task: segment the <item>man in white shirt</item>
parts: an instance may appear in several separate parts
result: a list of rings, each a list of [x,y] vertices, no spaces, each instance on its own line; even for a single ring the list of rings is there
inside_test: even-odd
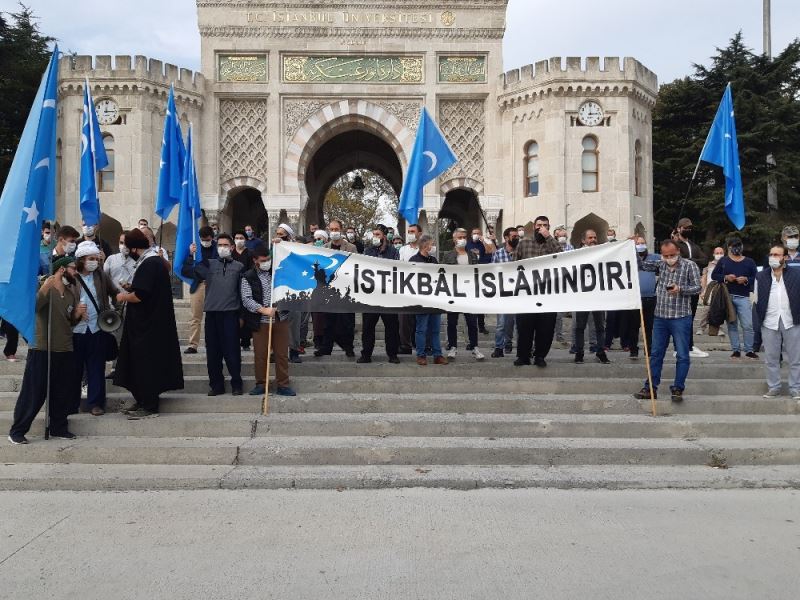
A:
[[[114,294],[124,291],[127,291],[130,285],[132,279],[136,261],[129,256],[129,250],[125,245],[125,232],[121,232],[119,242],[119,252],[107,257],[103,264],[103,269],[110,279],[114,287]]]
[[[789,391],[792,398],[800,400],[800,270],[786,268],[787,251],[784,246],[778,244],[769,249],[769,269],[762,270],[756,277],[756,312],[760,318],[764,350],[764,358],[768,390],[764,397],[773,398],[781,395],[781,377],[780,366],[782,349],[789,365]]]

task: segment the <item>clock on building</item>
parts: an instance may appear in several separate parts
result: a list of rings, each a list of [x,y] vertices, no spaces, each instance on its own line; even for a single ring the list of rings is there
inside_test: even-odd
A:
[[[589,101],[583,102],[578,111],[578,119],[581,124],[585,126],[596,126],[602,123],[604,116],[602,107],[595,101]]]
[[[95,106],[98,123],[102,125],[110,125],[116,122],[119,117],[119,106],[114,100],[107,98],[98,101]]]

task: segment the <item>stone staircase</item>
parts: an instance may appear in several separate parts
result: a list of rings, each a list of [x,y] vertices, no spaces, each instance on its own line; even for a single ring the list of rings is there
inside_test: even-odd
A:
[[[610,352],[613,365],[575,364],[565,348],[554,349],[546,369],[513,366],[513,357],[476,362],[464,349],[451,365],[420,367],[407,355],[399,366],[386,363],[379,344],[372,365],[359,365],[339,351],[318,360],[308,352],[302,365],[291,365],[296,398],[270,396],[270,415],[261,416],[261,397],[208,396],[204,353],[184,358],[186,390],[165,395],[160,416],[131,422],[117,410],[130,399],[126,392],[109,385],[109,411],[103,418],[82,414],[70,418],[77,441],[43,440],[43,418],[36,421],[27,446],[0,445],[0,489],[346,488],[421,486],[473,489],[477,487],[648,488],[679,487],[800,487],[800,402],[788,398],[764,399],[763,366],[756,362],[731,362],[726,340],[698,337],[698,345],[713,351],[708,359],[694,359],[686,399],[681,405],[659,399],[656,419],[650,415],[650,401],[636,401],[631,394],[640,388],[645,375],[644,360],[630,361],[623,352]],[[0,365],[0,430],[8,430],[25,363]],[[187,337],[188,306],[178,302],[176,313],[181,337]],[[252,388],[252,353],[244,353],[245,390]],[[482,336],[481,347],[488,356],[494,336]],[[665,366],[665,379],[673,376],[674,362]]]

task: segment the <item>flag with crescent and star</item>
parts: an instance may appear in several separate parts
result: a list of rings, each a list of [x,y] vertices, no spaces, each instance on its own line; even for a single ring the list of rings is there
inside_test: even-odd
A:
[[[57,128],[58,65],[59,50],[56,45],[42,80],[15,153],[11,168],[0,197],[0,233],[4,249],[0,255],[0,317],[12,324],[29,343],[33,343],[35,331],[35,312],[42,221],[55,219],[56,142]]]
[[[180,203],[184,179],[183,174],[186,152],[182,135],[180,121],[175,104],[174,87],[171,85],[166,109],[162,142],[158,184],[155,211],[162,219],[166,220],[174,207]]]
[[[421,113],[418,129],[401,194],[399,205],[399,212],[408,224],[416,224],[423,205],[423,192],[425,185],[446,171],[457,162],[456,156],[436,123],[423,106]]]
[[[86,225],[97,225],[100,221],[101,213],[97,187],[97,173],[103,169],[109,164],[96,114],[88,78],[85,82],[81,137],[80,180],[80,195],[79,204],[83,220]]]
[[[734,226],[739,230],[744,228],[746,220],[735,119],[732,92],[730,82],[726,89],[705,143],[699,160],[722,167],[725,180],[725,201],[724,205],[727,216]]]

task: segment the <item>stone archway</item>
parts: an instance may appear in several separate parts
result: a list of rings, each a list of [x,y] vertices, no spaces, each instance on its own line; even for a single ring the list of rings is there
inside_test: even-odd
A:
[[[445,192],[443,204],[438,216],[439,220],[447,220],[453,227],[448,226],[448,230],[458,227],[468,230],[478,226],[483,230],[485,226],[477,190],[469,187],[454,187]]]
[[[258,237],[268,232],[270,224],[267,212],[265,208],[261,192],[258,188],[251,186],[242,186],[230,189],[227,193],[225,206],[222,212],[222,219],[225,230],[232,234],[237,231],[244,230],[246,225],[252,225]]]
[[[570,243],[576,248],[580,248],[582,236],[586,230],[591,229],[597,233],[598,243],[605,243],[607,240],[607,231],[609,226],[608,222],[603,219],[594,213],[590,213],[575,223],[570,239]]]

